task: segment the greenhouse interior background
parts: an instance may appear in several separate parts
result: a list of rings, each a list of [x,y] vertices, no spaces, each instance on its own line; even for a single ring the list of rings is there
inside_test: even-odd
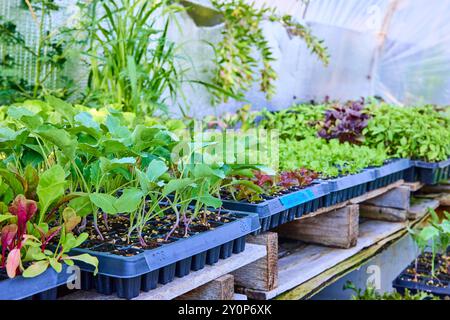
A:
[[[449,85],[450,71],[450,36],[448,32],[450,24],[446,14],[450,7],[450,3],[437,0],[394,1],[324,0],[303,1],[299,0],[255,0],[256,7],[266,5],[275,8],[281,14],[288,14],[307,24],[318,38],[323,40],[331,58],[328,66],[324,66],[316,57],[312,55],[301,39],[292,36],[280,25],[275,22],[264,21],[264,30],[276,60],[273,66],[278,75],[276,95],[268,102],[256,86],[245,96],[256,110],[267,107],[271,110],[283,109],[295,102],[322,101],[326,98],[346,100],[372,96],[380,97],[388,102],[401,105],[416,104],[447,104],[450,99]],[[179,49],[188,57],[182,60],[188,70],[188,78],[203,80],[207,78],[213,52],[209,44],[219,40],[222,25],[197,26],[187,12],[181,12],[178,18],[179,25],[171,27],[170,37],[180,45]],[[200,86],[185,85],[186,103],[190,109],[190,115],[197,117],[228,111],[235,111],[242,103],[231,103],[210,108],[210,98],[207,91]],[[18,21],[18,28],[25,33],[27,42],[34,43],[38,31],[29,15],[20,8],[21,0],[1,0],[0,15],[7,19]],[[53,13],[46,26],[49,31],[76,24],[79,17],[79,11],[74,1],[56,0],[61,9]],[[20,72],[33,77],[33,59],[25,52],[20,52],[23,66]],[[68,67],[68,72],[80,86],[86,81],[86,74],[80,73],[75,57],[74,65]],[[194,0],[196,4],[212,7],[207,0]],[[178,108],[174,107],[172,112],[178,112]]]

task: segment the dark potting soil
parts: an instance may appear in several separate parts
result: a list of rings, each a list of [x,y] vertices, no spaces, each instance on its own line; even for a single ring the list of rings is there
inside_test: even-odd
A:
[[[119,215],[115,216],[108,216],[106,222],[100,213],[97,220],[98,227],[101,237],[95,228],[93,221],[88,221],[85,231],[89,234],[89,238],[80,246],[90,250],[124,256],[134,256],[146,250],[157,248],[163,244],[168,243],[200,233],[215,229],[221,225],[236,220],[227,213],[223,214],[216,212],[200,212],[198,216],[186,226],[181,215],[178,227],[171,233],[169,238],[166,240],[167,235],[171,232],[176,222],[176,215],[167,209],[165,216],[161,217],[156,217],[147,223],[143,228],[141,234],[141,239],[144,243],[140,240],[135,229],[130,236],[128,235],[130,223],[128,217]]]
[[[401,280],[416,282],[431,286],[445,288],[450,285],[450,257],[445,257],[438,254],[435,258],[435,274],[432,278],[432,253],[426,252],[417,258],[417,262],[413,262],[410,266],[406,271],[405,275],[401,277]]]

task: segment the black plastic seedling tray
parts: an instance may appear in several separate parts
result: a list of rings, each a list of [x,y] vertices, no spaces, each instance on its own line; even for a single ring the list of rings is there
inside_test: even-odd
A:
[[[223,207],[229,210],[236,211],[257,213],[260,219],[261,227],[255,234],[269,230],[307,214],[315,211],[324,206],[324,199],[327,194],[328,189],[325,182],[317,182],[303,189],[292,192],[281,196],[268,198],[262,202],[258,203],[240,202],[228,200],[223,200]]]
[[[129,299],[136,297],[143,291],[147,292],[157,287],[158,283],[163,285],[172,281],[176,277],[184,277],[192,271],[198,271],[206,265],[213,265],[220,259],[225,259],[234,254],[240,253],[245,250],[245,236],[261,228],[257,214],[237,213],[229,214],[234,220],[223,224],[211,230],[193,235],[187,238],[177,239],[153,249],[145,250],[138,250],[134,256],[123,256],[110,253],[95,251],[95,247],[88,249],[77,248],[71,251],[75,254],[88,253],[98,258],[99,262],[99,273],[95,277],[92,273],[92,268],[82,262],[78,264],[82,270],[82,289],[87,290],[96,289],[98,293],[110,295],[116,292],[118,297]],[[222,210],[222,214],[227,213]]]
[[[407,175],[406,180],[409,182],[413,182],[418,181],[425,184],[436,184],[443,180],[446,180],[450,178],[450,159],[443,161],[434,163],[421,161],[417,160],[413,161],[413,168],[410,169]]]
[[[373,168],[375,171],[375,180],[368,183],[367,187],[367,191],[372,191],[376,189],[382,188],[399,180],[404,179],[406,171],[410,170],[412,165],[410,159],[392,159],[387,163],[380,167]]]
[[[328,194],[325,198],[325,202],[324,206],[327,207],[337,204],[362,195],[367,192],[367,188],[368,184],[376,179],[376,171],[373,169],[366,169],[361,172],[356,174],[344,176],[333,179],[326,180],[328,188]]]
[[[425,284],[428,279],[431,280],[431,278],[427,278],[420,276],[419,277],[421,281],[419,282],[414,281],[414,276],[407,273],[406,269],[392,282],[393,286],[399,293],[404,294],[406,288],[412,293],[416,293],[420,291],[429,293],[439,297],[443,299],[447,297],[450,298],[450,282],[443,281],[440,283],[444,286],[438,287],[432,286]]]
[[[58,287],[66,284],[73,273],[67,271],[67,266],[64,266],[61,272],[57,273],[54,269],[50,268],[43,273],[36,277],[30,278],[25,278],[21,276],[18,276],[12,279],[8,278],[6,274],[0,274],[0,300],[23,300],[27,299],[38,300],[55,300],[57,297],[57,291]]]

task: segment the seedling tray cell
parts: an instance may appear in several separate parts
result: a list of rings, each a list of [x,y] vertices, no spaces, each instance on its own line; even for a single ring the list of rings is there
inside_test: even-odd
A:
[[[419,276],[420,282],[414,281],[414,276],[406,273],[406,268],[393,282],[393,286],[399,293],[403,294],[407,288],[411,293],[416,293],[420,291],[426,292],[434,295],[439,297],[443,299],[450,298],[450,283],[441,281],[442,287],[437,287],[425,284],[425,283],[432,278],[428,278]]]
[[[433,163],[429,162],[419,161],[413,161],[414,169],[409,173],[407,181],[411,182],[420,181],[421,183],[434,185],[438,183],[443,180],[446,180],[450,178],[450,158],[447,160]]]
[[[27,299],[38,300],[55,300],[57,297],[57,289],[58,287],[66,284],[73,273],[68,272],[67,266],[64,266],[60,274],[51,268],[50,268],[40,275],[32,278],[25,278],[21,276],[18,276],[12,279],[8,278],[5,274],[0,274],[0,300],[23,300]]]
[[[223,200],[223,205],[225,209],[236,211],[257,213],[260,220],[261,228],[253,234],[257,234],[275,228],[283,224],[319,209],[325,204],[324,199],[328,192],[327,182],[321,181],[313,184],[309,187],[280,196],[271,198],[259,203],[240,202],[228,200]]]
[[[99,275],[93,276],[91,267],[81,262],[77,263],[83,271],[82,289],[89,290],[94,288],[100,293],[109,295],[115,292],[118,297],[129,299],[136,297],[142,291],[148,291],[156,288],[158,283],[163,285],[172,281],[177,277],[184,277],[192,271],[201,270],[206,264],[213,265],[221,259],[225,259],[245,250],[245,236],[252,233],[260,228],[258,215],[245,213],[230,213],[230,221],[219,225],[213,229],[170,242],[149,250],[143,250],[132,256],[123,256],[105,252],[95,251],[95,246],[91,248],[77,248],[72,250],[71,254],[89,253],[99,259]],[[223,215],[230,212],[222,211]]]
[[[328,182],[328,194],[325,198],[325,202],[324,206],[328,207],[348,200],[362,195],[367,192],[368,184],[376,179],[376,173],[375,169],[366,169],[361,172],[357,174],[349,175],[329,180],[325,180]]]
[[[372,191],[376,189],[382,188],[391,184],[399,180],[404,179],[407,173],[410,169],[412,165],[410,159],[396,159],[390,161],[386,164],[380,167],[374,168],[376,179],[368,183],[367,191]]]

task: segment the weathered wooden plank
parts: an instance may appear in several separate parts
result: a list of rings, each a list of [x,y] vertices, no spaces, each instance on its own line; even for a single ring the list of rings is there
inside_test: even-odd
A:
[[[423,198],[421,199],[414,199],[410,208],[408,211],[407,215],[408,219],[413,220],[418,219],[422,217],[428,213],[430,208],[435,209],[439,207],[440,203],[440,201],[436,199],[429,199]]]
[[[370,205],[380,207],[386,207],[405,210],[408,210],[410,205],[410,196],[411,192],[409,187],[404,186],[400,186],[388,191],[381,195],[368,200],[363,203],[366,205]]]
[[[206,284],[199,287],[180,296],[175,299],[179,300],[234,300],[234,278],[232,274],[227,274],[216,279]]]
[[[155,289],[148,292],[142,292],[135,300],[170,300],[175,298],[224,275],[242,267],[259,259],[266,255],[266,247],[262,245],[252,244],[246,244],[246,248],[244,252],[233,255],[227,259],[221,260],[213,266],[207,266],[203,269],[192,273],[182,278],[175,278],[175,280],[165,285],[160,285]],[[61,298],[64,300],[120,300],[116,295],[107,296],[99,294],[93,291],[79,291]]]
[[[450,194],[443,194],[439,199],[438,197],[438,201],[439,201],[441,206],[450,207]]]
[[[307,219],[294,221],[283,225],[276,229],[280,237],[299,240],[306,242],[341,248],[348,248],[356,245],[358,235],[359,215],[358,205],[349,205],[349,206],[318,216],[311,217]]]
[[[408,231],[404,228],[390,235],[376,243],[362,250],[353,256],[341,262],[329,269],[294,288],[274,298],[276,299],[283,300],[295,300],[304,299],[312,296],[325,287],[333,283],[360,266],[365,261],[366,261],[378,253],[391,243],[398,240],[406,235]],[[427,216],[425,216],[409,223],[409,227],[413,228],[419,225],[424,225]]]
[[[380,207],[372,205],[360,204],[360,216],[365,218],[377,220],[396,222],[407,221],[407,210],[383,207]]]
[[[265,300],[273,298],[296,287],[305,282],[310,280],[358,253],[363,250],[399,231],[406,228],[407,222],[402,222],[396,223],[372,220],[368,220],[360,224],[359,229],[359,236],[357,245],[349,249],[339,249],[315,245],[301,245],[301,250],[295,251],[279,260],[279,286],[273,290],[264,292],[262,291],[247,289],[244,293],[251,299]]]
[[[427,185],[422,188],[421,192],[426,193],[450,193],[450,184],[439,184],[437,185]]]
[[[274,232],[266,232],[256,236],[251,236],[247,237],[247,242],[250,243],[266,246],[267,255],[264,257],[237,270],[232,273],[235,278],[235,285],[260,290],[268,291],[274,289],[278,284],[278,234]]]
[[[419,190],[424,187],[424,184],[420,182],[416,181],[418,182],[405,182],[404,185],[410,188],[411,192],[415,192]]]
[[[307,219],[311,217],[316,216],[336,210],[345,207],[350,204],[358,204],[383,194],[390,190],[398,187],[404,184],[404,180],[400,180],[396,182],[385,187],[374,190],[364,194],[363,195],[335,205],[329,207],[325,207],[318,210],[309,214],[296,219],[297,220],[302,220]]]

